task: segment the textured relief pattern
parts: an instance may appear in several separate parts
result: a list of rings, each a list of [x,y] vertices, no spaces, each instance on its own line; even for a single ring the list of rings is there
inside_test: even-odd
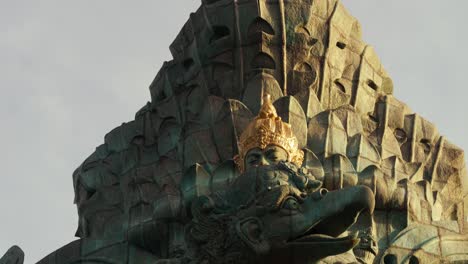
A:
[[[238,141],[241,133],[260,109],[263,95],[269,93],[282,119],[290,124],[306,157],[305,165],[315,170],[315,176],[331,191],[350,186],[365,185],[375,191],[376,209],[373,216],[362,216],[355,228],[363,230],[369,228],[375,240],[374,254],[381,257],[396,248],[395,258],[402,262],[403,252],[423,258],[435,255],[444,260],[452,255],[415,248],[423,238],[416,235],[413,244],[399,245],[398,242],[424,225],[439,230],[434,237],[439,244],[450,243],[445,237],[461,237],[466,231],[467,180],[463,151],[439,134],[435,126],[410,110],[408,106],[393,97],[393,84],[372,47],[362,42],[360,25],[338,1],[258,1],[206,0],[190,18],[170,47],[174,60],[165,63],[150,87],[152,100],[137,113],[134,121],[124,124],[108,134],[103,144],[75,172],[74,181],[80,220],[78,236],[85,238],[124,238],[127,231],[145,222],[161,219],[176,223],[187,220],[187,196],[196,197],[208,194],[236,177],[236,172],[218,172],[233,170],[234,164],[227,165],[238,152]],[[165,253],[168,257],[177,252],[177,237],[171,236]],[[192,190],[180,188],[187,175],[194,175]]]
[[[73,253],[96,263],[176,263],[233,263],[240,259],[260,263],[251,252],[262,252],[263,244],[253,245],[232,242],[245,240],[242,231],[234,232],[233,216],[241,222],[238,214],[219,214],[225,208],[211,200],[229,201],[228,196],[219,195],[219,191],[233,188],[242,177],[233,159],[238,154],[241,135],[262,108],[264,95],[269,94],[279,117],[289,124],[305,157],[301,168],[295,168],[293,173],[309,175],[343,202],[349,198],[348,190],[365,186],[373,191],[373,210],[357,212],[356,223],[331,234],[351,237],[329,252],[323,253],[320,242],[316,249],[324,254],[306,259],[298,257],[294,263],[352,263],[431,263],[468,261],[468,178],[466,174],[464,152],[439,133],[436,127],[393,96],[393,84],[372,47],[363,42],[359,22],[337,0],[203,0],[200,8],[192,14],[170,47],[174,60],[165,63],[150,86],[151,101],[136,113],[135,120],[123,124],[106,135],[104,142],[74,173],[75,202],[79,212],[78,240],[49,256],[40,263],[69,263]],[[336,212],[328,212],[328,217],[342,219]],[[256,214],[260,222],[273,223]],[[187,235],[187,226],[193,227],[194,232]],[[230,258],[221,260],[221,252]],[[321,228],[319,234],[330,233]],[[319,195],[316,189],[310,196]]]

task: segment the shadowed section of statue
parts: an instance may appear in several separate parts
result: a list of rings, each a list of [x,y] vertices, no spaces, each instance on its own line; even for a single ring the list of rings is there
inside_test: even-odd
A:
[[[0,260],[0,264],[23,264],[24,262],[24,252],[18,246],[14,246],[10,248]]]

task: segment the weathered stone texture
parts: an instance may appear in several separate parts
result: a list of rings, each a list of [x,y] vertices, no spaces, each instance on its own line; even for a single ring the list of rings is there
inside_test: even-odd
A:
[[[259,111],[265,94],[270,94],[280,117],[290,124],[305,154],[304,167],[329,190],[337,190],[358,185],[368,186],[375,194],[376,212],[372,215],[362,215],[355,227],[358,232],[368,232],[376,245],[357,249],[353,252],[364,261],[379,263],[424,263],[467,260],[468,244],[468,182],[463,151],[441,136],[433,124],[411,111],[409,107],[392,96],[393,84],[372,47],[362,41],[360,24],[347,11],[339,1],[333,0],[278,0],[264,1],[202,0],[203,4],[190,18],[170,47],[174,60],[165,63],[150,86],[151,100],[135,115],[135,120],[123,124],[106,135],[104,142],[75,172],[73,176],[79,219],[77,235],[85,240],[69,247],[76,251],[94,240],[126,241],[145,247],[144,237],[151,229],[166,240],[157,247],[146,249],[162,258],[177,258],[184,252],[183,225],[191,220],[190,209],[191,201],[202,195],[209,195],[233,182],[238,175],[232,158],[238,153],[238,138],[247,125]],[[138,250],[116,241],[109,249],[132,248],[125,255]],[[348,258],[344,255],[324,262],[331,263]]]
[[[338,1],[220,1],[207,1],[192,15],[170,47],[174,60],[165,63],[150,87],[152,101],[139,112],[134,121],[124,124],[107,135],[104,144],[75,172],[74,179],[80,222],[78,234],[82,237],[113,237],[115,232],[122,234],[130,227],[149,219],[168,218],[180,221],[185,218],[184,205],[180,185],[183,177],[194,177],[195,185],[182,191],[193,197],[211,192],[211,184],[222,184],[226,177],[216,176],[216,170],[236,156],[238,137],[252,117],[259,112],[263,94],[270,93],[281,117],[291,124],[300,144],[306,150],[306,163],[326,187],[333,190],[358,184],[369,186],[376,193],[377,209],[374,219],[379,252],[391,251],[393,246],[412,248],[423,238],[417,234],[400,245],[393,241],[404,234],[409,227],[423,225],[448,229],[450,234],[461,239],[465,226],[467,206],[467,179],[463,152],[440,135],[434,125],[411,111],[409,107],[392,96],[393,84],[372,48],[361,40],[361,26]],[[446,253],[429,251],[444,260]],[[447,241],[442,237],[434,235],[442,241]]]

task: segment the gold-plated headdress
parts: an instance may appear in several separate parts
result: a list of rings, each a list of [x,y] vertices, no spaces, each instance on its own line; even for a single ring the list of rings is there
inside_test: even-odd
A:
[[[246,154],[251,150],[255,148],[265,149],[268,145],[275,145],[284,149],[288,154],[288,161],[294,163],[299,166],[301,166],[303,161],[304,155],[303,151],[298,148],[298,141],[293,132],[290,124],[283,122],[277,114],[276,110],[271,101],[270,95],[266,94],[263,98],[263,103],[258,115],[253,121],[251,121],[245,130],[241,135],[238,144],[239,154],[234,159],[241,172],[244,172],[244,162]]]

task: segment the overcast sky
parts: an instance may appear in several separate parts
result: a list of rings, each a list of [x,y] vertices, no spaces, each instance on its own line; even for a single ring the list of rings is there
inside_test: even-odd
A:
[[[0,256],[13,244],[19,244],[26,253],[26,263],[34,263],[49,253],[73,240],[77,224],[77,215],[73,200],[72,172],[102,142],[105,134],[123,122],[132,120],[136,111],[150,99],[148,87],[163,62],[171,58],[168,47],[191,13],[198,8],[200,0],[155,0],[123,1],[117,0],[81,1],[59,0],[0,0],[0,146],[4,148],[0,152]],[[384,65],[394,80],[396,97],[408,104],[412,109],[437,125],[442,134],[461,147],[468,149],[467,99],[468,21],[466,0],[342,0],[351,13],[361,21],[365,41],[374,46]]]

